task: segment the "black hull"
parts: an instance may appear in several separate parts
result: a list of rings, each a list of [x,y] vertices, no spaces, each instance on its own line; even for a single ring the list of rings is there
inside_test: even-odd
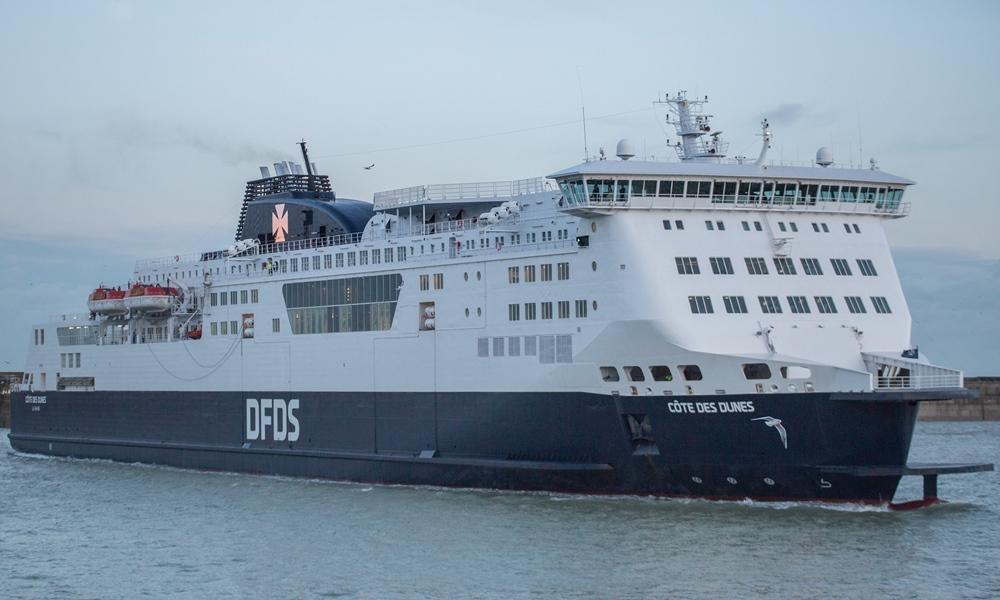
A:
[[[901,476],[856,476],[857,467],[899,467],[905,465],[917,413],[917,401],[867,394],[781,394],[730,396],[609,396],[579,393],[428,393],[54,392],[20,393],[12,397],[11,446],[23,452],[171,465],[188,468],[311,477],[361,482],[603,494],[631,494],[694,497],[846,501],[883,504],[891,500]],[[283,395],[284,410],[263,410],[264,417],[246,403]]]

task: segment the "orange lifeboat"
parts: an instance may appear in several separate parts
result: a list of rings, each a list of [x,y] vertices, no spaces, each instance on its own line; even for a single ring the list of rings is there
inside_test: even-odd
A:
[[[134,284],[124,298],[125,305],[128,309],[136,312],[153,313],[163,312],[170,309],[171,305],[181,296],[178,288],[155,285]]]
[[[100,286],[93,291],[88,297],[88,309],[95,314],[106,315],[120,315],[128,312],[124,300],[126,291]]]

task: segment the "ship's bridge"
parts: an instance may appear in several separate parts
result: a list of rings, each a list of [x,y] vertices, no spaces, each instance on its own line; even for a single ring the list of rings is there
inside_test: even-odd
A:
[[[563,210],[578,214],[606,214],[615,210],[632,208],[760,210],[767,209],[807,212],[843,212],[877,214],[895,218],[906,216],[910,204],[902,201],[905,188],[915,182],[875,169],[855,169],[778,165],[759,165],[752,163],[663,162],[598,160],[583,163],[548,175],[557,181],[564,197]]]

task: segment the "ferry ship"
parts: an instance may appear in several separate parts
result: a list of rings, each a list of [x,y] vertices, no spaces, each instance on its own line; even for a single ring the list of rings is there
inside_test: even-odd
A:
[[[912,181],[876,168],[843,168],[824,147],[808,167],[769,163],[772,133],[765,119],[758,158],[726,158],[727,145],[704,110],[706,100],[681,93],[659,99],[677,132],[676,161],[638,161],[628,140],[618,143],[615,160],[601,155],[541,178],[502,182],[424,185],[375,193],[372,203],[337,197],[327,176],[319,175],[302,141],[303,164],[277,162],[247,184],[233,244],[220,249],[141,261],[119,285],[99,287],[87,298],[89,313],[60,315],[33,328],[24,381],[12,402],[11,446],[22,452],[364,482],[583,493],[890,503],[903,475],[925,476],[925,503],[935,501],[937,475],[993,469],[991,464],[907,465],[919,402],[965,397],[962,371],[930,363],[911,340],[911,320],[882,224],[906,216],[912,206],[904,197]]]

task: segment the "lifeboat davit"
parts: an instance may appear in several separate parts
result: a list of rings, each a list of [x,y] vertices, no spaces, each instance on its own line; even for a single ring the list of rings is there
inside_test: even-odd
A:
[[[136,312],[153,313],[163,312],[170,309],[171,305],[179,298],[180,294],[178,288],[155,285],[134,284],[124,298],[124,304],[128,309]]]
[[[95,289],[88,297],[88,309],[95,314],[106,315],[120,315],[126,313],[128,310],[125,304],[126,291],[118,290],[102,286]]]

